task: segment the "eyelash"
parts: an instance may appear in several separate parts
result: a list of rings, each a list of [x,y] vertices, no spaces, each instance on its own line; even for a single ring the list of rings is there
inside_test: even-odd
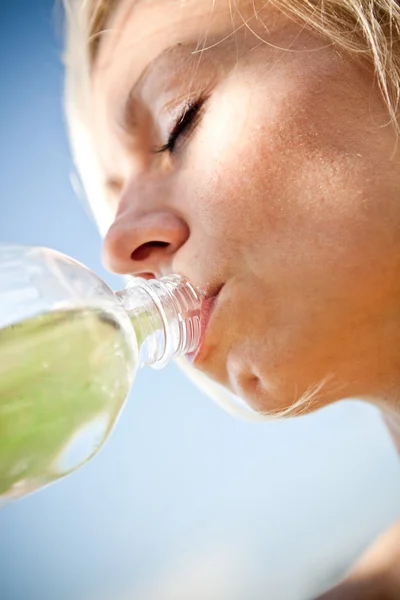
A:
[[[198,123],[203,102],[200,98],[187,105],[180,116],[177,120],[170,134],[169,135],[167,143],[155,149],[156,153],[168,152],[172,155],[176,149],[177,142],[183,137],[187,137],[191,133]]]

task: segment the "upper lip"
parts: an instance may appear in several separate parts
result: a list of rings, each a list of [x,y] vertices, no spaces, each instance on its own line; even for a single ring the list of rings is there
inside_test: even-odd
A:
[[[198,361],[200,354],[204,352],[207,330],[215,305],[215,301],[224,284],[220,284],[212,287],[199,287],[198,289],[202,295],[202,299],[200,309],[200,313],[201,329],[199,345],[192,358],[194,361]]]
[[[224,284],[203,284],[205,285],[201,285],[195,286],[197,290],[200,294],[202,298],[202,300],[206,300],[217,296],[222,288]],[[189,281],[191,281],[190,278]]]

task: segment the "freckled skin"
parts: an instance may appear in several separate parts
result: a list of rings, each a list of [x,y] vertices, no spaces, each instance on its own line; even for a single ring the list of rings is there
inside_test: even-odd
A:
[[[370,68],[355,61],[312,32],[267,5],[255,19],[252,2],[241,2],[241,17],[235,13],[235,34],[228,0],[217,2],[212,12],[210,0],[193,0],[176,4],[162,0],[140,3],[132,10],[128,0],[123,0],[101,45],[93,73],[93,131],[105,177],[121,182],[120,189],[109,197],[116,215],[104,242],[104,261],[116,272],[165,274],[179,271],[196,283],[224,284],[197,368],[247,400],[258,411],[284,410],[308,390],[329,378],[312,406],[320,406],[351,395],[400,407],[400,173],[396,137],[391,126]],[[198,121],[172,153],[154,154],[151,149],[166,142],[179,102],[206,96]],[[146,68],[130,101],[136,127],[122,131],[118,121],[128,92]],[[162,50],[177,43],[181,44],[153,67],[147,66]],[[165,246],[150,246],[144,254],[138,249],[151,242],[165,242]]]

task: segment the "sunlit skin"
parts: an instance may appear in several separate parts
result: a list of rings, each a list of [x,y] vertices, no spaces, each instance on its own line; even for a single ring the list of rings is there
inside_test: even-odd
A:
[[[400,167],[395,134],[369,65],[357,63],[323,39],[268,5],[255,15],[255,2],[242,0],[237,11],[228,0],[142,1],[122,0],[102,40],[92,76],[92,129],[115,218],[104,241],[104,262],[116,273],[164,275],[173,272],[182,273],[196,285],[207,285],[210,291],[223,285],[196,368],[244,398],[252,407],[265,412],[284,409],[323,380],[328,380],[312,404],[318,407],[343,397],[358,397],[400,408]],[[173,148],[161,150],[186,108],[189,112]]]

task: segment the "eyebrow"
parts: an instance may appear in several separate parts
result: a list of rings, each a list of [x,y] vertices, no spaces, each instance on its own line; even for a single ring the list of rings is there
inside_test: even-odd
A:
[[[152,70],[163,60],[170,54],[171,54],[178,48],[183,48],[185,45],[179,42],[165,48],[158,54],[146,65],[137,79],[130,88],[121,110],[118,122],[123,131],[130,131],[138,126],[138,122],[132,113],[132,108],[133,100],[137,94],[138,89],[147,78]]]

